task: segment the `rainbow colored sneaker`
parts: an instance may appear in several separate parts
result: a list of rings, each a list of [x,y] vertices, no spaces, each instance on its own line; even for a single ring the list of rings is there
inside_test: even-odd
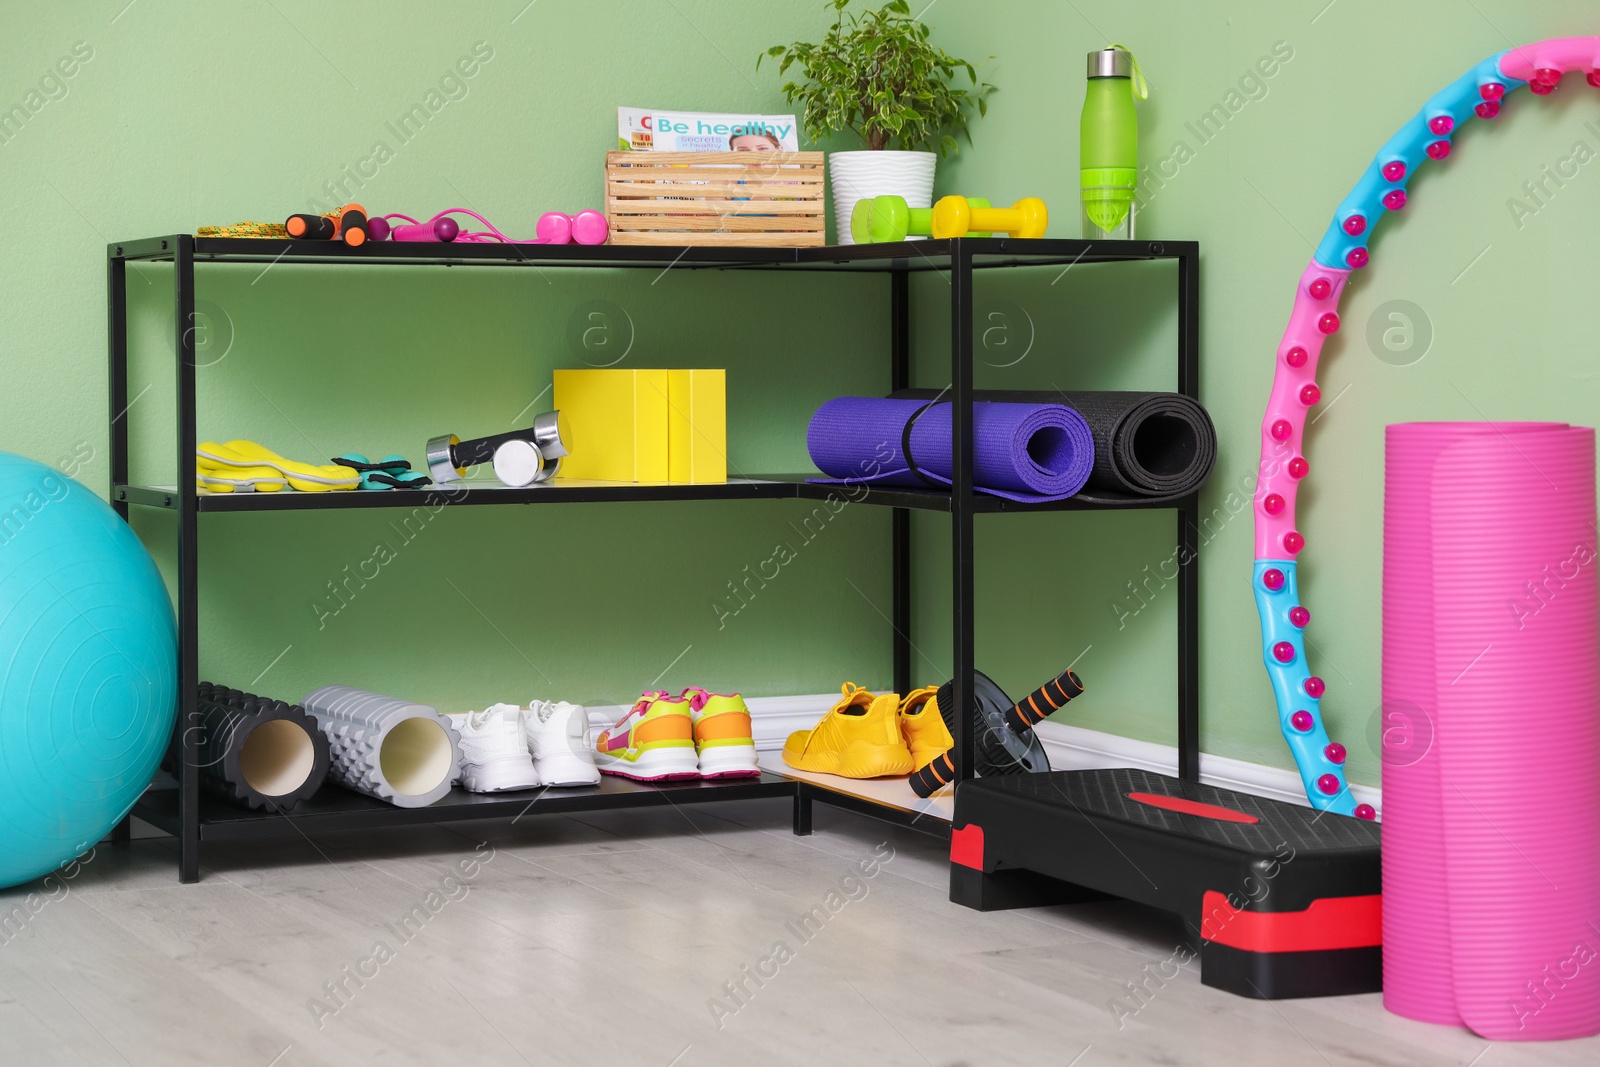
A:
[[[693,779],[699,777],[699,766],[695,749],[694,729],[689,702],[661,691],[649,691],[644,694],[618,723],[600,734],[595,743],[595,762],[600,772],[642,781]]]
[[[893,693],[879,695],[847,681],[842,687],[842,697],[814,728],[791,734],[783,748],[783,760],[797,770],[821,772],[852,778],[866,778],[910,774],[914,768],[912,757],[905,743],[898,720],[899,697]]]
[[[912,756],[915,770],[920,770],[954,746],[954,741],[942,718],[937,696],[938,686],[929,686],[911,691],[901,700],[898,713],[900,727]]]
[[[678,698],[688,700],[693,724],[693,739],[698,758],[700,777],[709,779],[759,776],[760,772],[753,738],[749,712],[740,694],[713,694],[702,688],[688,688]]]

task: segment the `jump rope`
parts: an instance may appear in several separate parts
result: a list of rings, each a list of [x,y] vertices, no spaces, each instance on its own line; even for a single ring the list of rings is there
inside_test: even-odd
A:
[[[299,214],[289,216],[284,225],[285,237],[319,240],[339,240],[356,247],[369,241],[531,244],[603,244],[609,235],[605,215],[593,209],[586,209],[571,216],[561,212],[548,212],[538,217],[535,239],[520,241],[508,237],[481,215],[466,208],[446,208],[424,222],[398,212],[369,218],[364,208],[357,204],[349,204],[338,213],[325,215]],[[451,215],[467,215],[482,225],[484,230],[466,230]]]
[[[536,238],[526,241],[518,241],[508,237],[477,213],[464,208],[452,208],[439,212],[424,223],[403,214],[391,214],[374,219],[369,223],[368,237],[373,240],[530,244],[604,244],[608,230],[605,217],[598,211],[586,209],[573,216],[558,212],[546,212],[536,222]],[[486,228],[480,231],[463,231],[452,214],[471,216]],[[406,225],[394,225],[395,220],[401,220]]]

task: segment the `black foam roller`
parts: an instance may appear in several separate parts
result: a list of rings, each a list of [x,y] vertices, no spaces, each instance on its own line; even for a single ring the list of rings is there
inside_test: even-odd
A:
[[[259,811],[287,812],[321,788],[330,766],[330,745],[313,718],[302,707],[204,682],[200,683],[195,717],[181,728],[197,739],[196,767],[204,790]],[[165,763],[169,771],[176,773],[179,757],[176,738]]]
[[[1084,489],[1076,497],[1081,500],[1110,503],[1136,498],[1149,501],[1182,498],[1202,487],[1213,469],[1217,454],[1217,432],[1205,408],[1192,398],[1174,392],[976,390],[974,400],[1064,404],[1081,413],[1092,430],[1095,449],[1094,468]],[[940,395],[937,390],[915,389],[895,392],[894,397],[932,399]]]

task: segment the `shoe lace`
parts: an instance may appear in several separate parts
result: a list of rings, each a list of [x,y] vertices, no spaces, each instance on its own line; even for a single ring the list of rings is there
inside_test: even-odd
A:
[[[498,718],[511,712],[521,710],[512,705],[502,703],[498,703],[481,710],[467,712],[467,724],[474,729],[480,729],[492,723]]]
[[[646,710],[654,700],[667,698],[671,695],[665,691],[645,691],[629,710],[612,728],[613,730],[622,725],[634,713]]]
[[[840,713],[853,704],[858,702],[858,696],[862,694],[873,695],[870,690],[853,682],[846,681],[841,687],[842,696],[830,710],[829,715]],[[828,716],[824,717],[811,732],[801,750],[802,754],[808,752],[813,742],[817,740],[819,729]]]
[[[842,697],[835,705],[833,710],[837,711],[857,702],[858,695],[865,694],[871,695],[871,691],[866,688],[855,683],[847,681],[841,687]]]
[[[489,710],[475,710],[466,712],[464,721],[466,728],[474,730],[480,729],[490,721],[492,714]]]
[[[566,712],[574,714],[580,721],[587,722],[587,710],[581,706],[564,701],[538,701],[530,706],[530,711],[537,716],[541,723],[547,723],[558,714]]]
[[[859,706],[861,710],[860,714],[865,714],[877,695],[871,690],[852,682],[846,682],[841,686],[842,698],[830,709],[830,714],[845,714],[852,706]]]
[[[681,692],[678,699],[688,701],[692,710],[697,711],[701,710],[709,700],[711,695],[709,691],[701,687],[688,687]]]

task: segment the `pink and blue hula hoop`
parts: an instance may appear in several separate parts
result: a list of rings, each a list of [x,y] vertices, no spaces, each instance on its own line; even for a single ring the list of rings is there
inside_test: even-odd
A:
[[[1370,805],[1356,804],[1344,776],[1345,748],[1329,738],[1319,708],[1326,684],[1309,670],[1302,632],[1311,619],[1298,594],[1297,563],[1306,542],[1296,525],[1296,489],[1310,469],[1302,450],[1308,412],[1321,399],[1315,376],[1324,341],[1339,329],[1338,303],[1351,273],[1368,265],[1368,243],[1387,212],[1405,207],[1408,181],[1428,160],[1443,160],[1451,154],[1453,137],[1472,117],[1496,118],[1506,95],[1525,84],[1536,95],[1549,95],[1567,71],[1586,71],[1589,85],[1600,87],[1600,36],[1554,39],[1514,49],[1482,61],[1434,97],[1384,145],[1340,207],[1298,285],[1293,310],[1277,354],[1273,388],[1262,426],[1260,479],[1255,498],[1255,555],[1253,587],[1261,624],[1264,661],[1274,689],[1280,724],[1313,807],[1370,819],[1376,816]]]

